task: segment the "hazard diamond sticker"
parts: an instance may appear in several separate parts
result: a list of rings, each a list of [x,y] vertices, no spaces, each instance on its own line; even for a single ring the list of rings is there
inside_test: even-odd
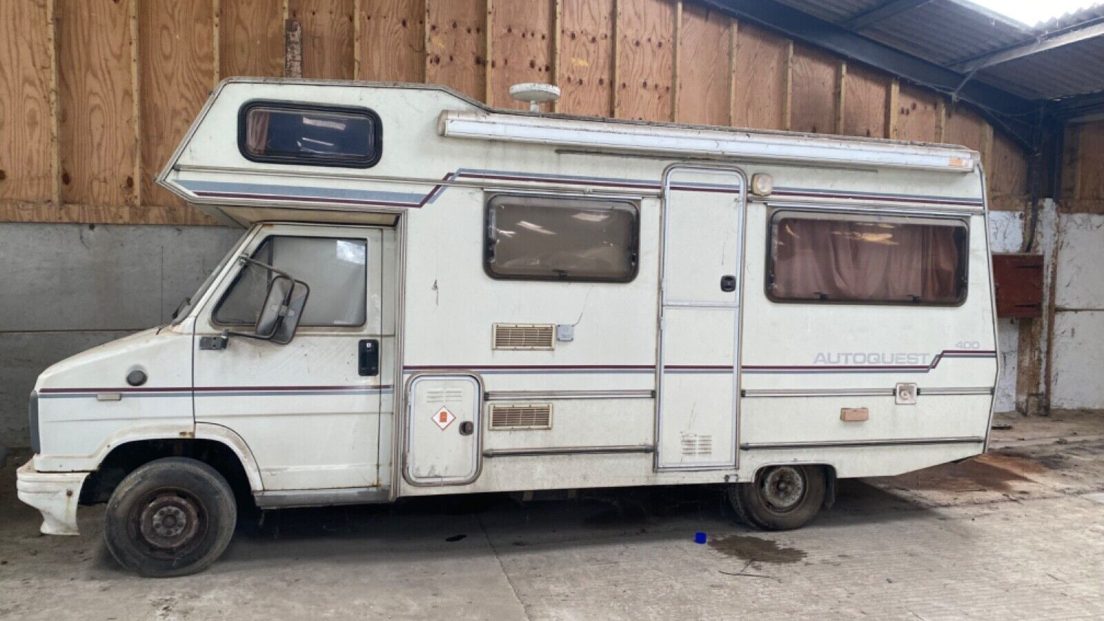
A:
[[[457,417],[446,407],[441,407],[433,416],[433,421],[441,430],[445,430]]]

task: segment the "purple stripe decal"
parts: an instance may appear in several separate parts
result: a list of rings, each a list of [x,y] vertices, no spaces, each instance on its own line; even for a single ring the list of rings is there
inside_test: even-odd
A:
[[[659,190],[663,187],[657,182],[639,180],[594,178],[563,176],[471,171],[460,170],[444,175],[442,181],[447,182],[464,178],[482,180],[554,183],[562,185]],[[438,183],[419,201],[415,202],[277,195],[212,191],[212,190],[193,191],[196,196],[218,198],[233,198],[290,202],[329,204],[370,205],[405,208],[420,208],[435,201],[448,187],[442,183]],[[798,197],[896,202],[905,203],[922,203],[979,207],[984,202],[980,199],[853,192],[839,192],[808,190],[797,188],[775,188],[772,197]],[[672,190],[729,193],[739,192],[739,186],[732,187],[701,185],[672,185]]]
[[[208,393],[231,392],[285,392],[289,393],[316,392],[333,392],[375,390],[390,390],[392,385],[384,385],[374,386],[370,385],[354,386],[213,386],[190,388],[192,387],[93,387],[71,388],[43,388],[38,394],[111,393],[168,393],[191,392]]]

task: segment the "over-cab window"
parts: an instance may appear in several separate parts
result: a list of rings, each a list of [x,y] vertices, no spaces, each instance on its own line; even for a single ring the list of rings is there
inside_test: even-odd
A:
[[[897,217],[853,214],[821,214],[780,210],[771,218],[767,294],[773,300],[928,305],[954,305],[965,301],[967,282],[968,228],[966,222],[958,219]]]
[[[255,101],[244,104],[239,115],[238,142],[241,153],[249,160],[268,163],[367,168],[377,164],[382,154],[382,127],[378,114],[366,108],[322,106],[281,102]]]
[[[367,247],[364,239],[315,238],[283,236],[273,236],[266,238],[253,254],[255,260],[280,270],[307,284],[311,290],[299,326],[347,327],[364,325],[366,316]],[[270,270],[250,263],[245,265],[230,288],[226,291],[216,307],[213,316],[216,323],[227,325],[255,325],[264,300],[269,283],[276,275]]]
[[[627,282],[634,278],[637,270],[639,216],[637,208],[631,202],[563,197],[500,195],[490,199],[487,203],[484,266],[487,273],[494,278],[544,280]]]

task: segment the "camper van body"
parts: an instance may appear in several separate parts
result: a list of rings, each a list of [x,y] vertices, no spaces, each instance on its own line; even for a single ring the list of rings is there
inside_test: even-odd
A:
[[[76,534],[76,500],[101,500],[126,472],[155,457],[217,455],[225,478],[239,477],[261,508],[393,501],[406,496],[621,486],[748,483],[777,465],[822,467],[826,486],[836,478],[893,475],[980,454],[986,447],[998,370],[984,179],[977,154],[962,147],[580,118],[492,109],[435,86],[245,79],[220,84],[158,180],[161,184],[218,219],[247,227],[247,232],[173,322],[85,352],[52,366],[39,377],[31,405],[35,455],[19,472],[20,498],[43,511],[45,533]],[[828,224],[829,235],[860,235],[868,242],[903,247],[891,232],[912,225],[958,245],[948,250],[956,278],[953,298],[845,299],[830,293],[778,293],[778,246],[821,220],[867,225],[874,233]],[[251,106],[366,114],[374,152],[346,166],[247,157]],[[258,265],[239,257],[275,266],[310,289],[297,331],[285,344],[246,335],[254,328],[219,316],[233,287]],[[574,259],[581,272],[544,270],[549,255],[503,260],[501,254],[545,253],[577,223],[611,218],[620,223]],[[563,207],[562,232],[532,220]],[[929,244],[917,260],[944,261]],[[525,233],[523,245],[495,236]]]

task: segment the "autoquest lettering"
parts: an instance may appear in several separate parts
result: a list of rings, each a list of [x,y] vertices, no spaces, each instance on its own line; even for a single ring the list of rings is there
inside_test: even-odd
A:
[[[814,358],[813,365],[842,366],[856,365],[863,366],[895,365],[906,366],[928,365],[931,357],[929,353],[900,352],[818,352]]]

